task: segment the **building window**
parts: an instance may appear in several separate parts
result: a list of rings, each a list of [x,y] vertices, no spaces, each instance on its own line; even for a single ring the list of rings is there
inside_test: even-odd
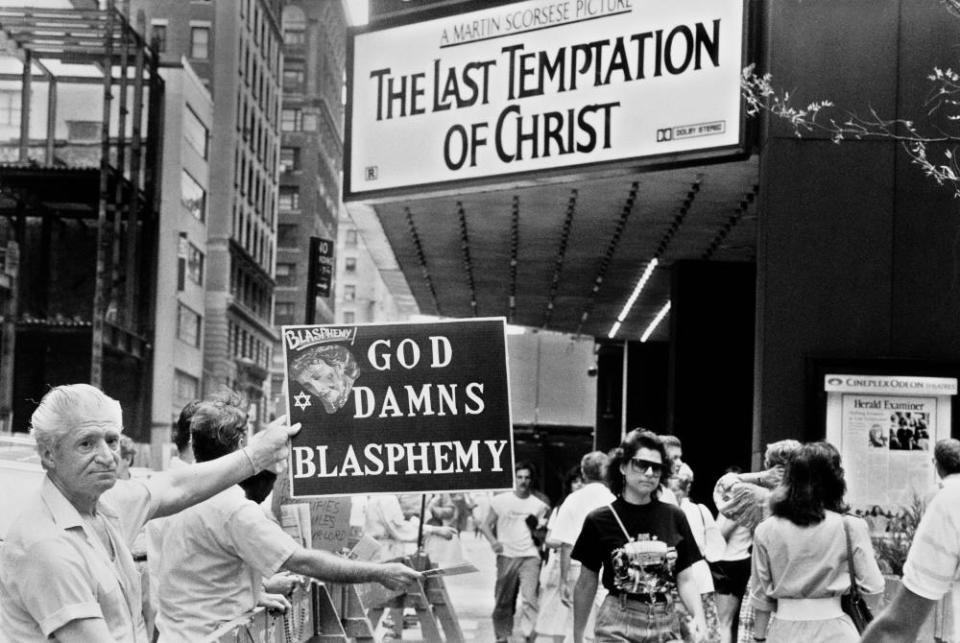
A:
[[[280,159],[281,171],[287,172],[300,169],[300,152],[299,148],[291,147],[281,147],[280,154]]]
[[[174,389],[173,410],[174,414],[179,414],[180,410],[190,402],[200,398],[199,379],[179,370],[174,370]]]
[[[196,347],[200,347],[201,327],[202,316],[181,303],[178,303],[178,317],[177,334],[178,338],[190,345]]]
[[[356,285],[345,285],[344,288],[343,299],[347,302],[352,302],[356,300]]]
[[[287,27],[289,28],[284,28],[283,37],[284,44],[293,46],[304,45],[306,40],[305,31],[302,27]]]
[[[300,131],[302,127],[302,114],[300,109],[283,109],[281,117],[281,129],[284,131]]]
[[[299,209],[300,206],[299,201],[299,188],[294,186],[281,186],[279,190],[279,207],[283,210],[292,210]]]
[[[102,122],[94,120],[67,120],[67,137],[69,142],[90,142],[97,141],[101,138]]]
[[[196,219],[202,222],[205,220],[206,192],[200,185],[186,170],[182,170],[181,175],[181,203]]]
[[[158,53],[164,53],[167,49],[167,24],[162,24],[158,23],[152,25],[152,38]]]
[[[300,45],[305,44],[306,15],[302,9],[294,5],[289,4],[283,9],[281,18],[284,44],[291,45]]]
[[[205,160],[208,156],[208,150],[209,132],[207,128],[189,105],[187,105],[183,126],[184,128],[184,138],[190,146],[194,148]]]
[[[314,113],[309,113],[303,116],[302,129],[305,131],[318,131],[318,115]]]
[[[18,125],[20,121],[20,104],[21,106],[20,93],[18,90],[0,90],[0,125]]]
[[[305,71],[302,66],[290,64],[284,68],[283,72],[282,85],[284,91],[289,92],[302,92],[305,84]]]
[[[190,57],[194,59],[205,60],[209,58],[209,49],[210,27],[191,27],[191,34]]]
[[[277,286],[296,286],[296,264],[290,263],[278,263],[276,265],[276,282]]]
[[[203,253],[193,244],[189,242],[187,257],[187,275],[191,281],[198,285],[203,286],[204,270],[204,266],[205,258]]]
[[[345,245],[349,247],[357,247],[357,231],[354,229],[350,229],[345,232]]]
[[[354,257],[346,257],[345,260],[345,271],[351,273],[355,272],[357,267],[357,259]]]
[[[275,324],[280,325],[295,323],[294,317],[295,313],[295,305],[291,302],[276,302],[275,309]]]
[[[347,324],[351,324],[355,323],[355,312],[351,311],[345,311],[343,314],[343,323]]]
[[[299,240],[298,237],[298,226],[295,224],[278,224],[277,233],[277,246],[280,248],[297,248]]]

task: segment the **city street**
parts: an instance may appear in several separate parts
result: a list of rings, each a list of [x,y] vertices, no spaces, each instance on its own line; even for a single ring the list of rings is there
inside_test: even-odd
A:
[[[960,0],[784,0],[18,0],[0,5],[0,490],[0,641],[323,641],[532,643],[573,640],[575,596],[582,639],[758,640],[797,642],[960,641],[960,344]],[[751,596],[758,609],[732,613],[730,595]],[[859,592],[875,613],[852,615]],[[504,615],[514,595],[513,632]]]

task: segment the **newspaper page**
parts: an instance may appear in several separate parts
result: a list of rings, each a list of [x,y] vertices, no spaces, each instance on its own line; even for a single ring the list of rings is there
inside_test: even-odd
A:
[[[847,490],[846,500],[854,511],[865,518],[874,532],[883,533],[889,521],[917,498],[921,498],[935,488],[937,482],[933,460],[933,448],[937,439],[950,436],[950,397],[956,394],[957,382],[956,378],[940,378],[882,375],[845,375],[826,375],[825,388],[828,394],[827,439],[840,449],[843,460]]]

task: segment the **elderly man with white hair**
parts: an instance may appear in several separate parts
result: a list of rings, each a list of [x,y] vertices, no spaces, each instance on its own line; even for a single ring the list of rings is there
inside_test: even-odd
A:
[[[0,642],[37,643],[54,639],[63,643],[88,642],[147,643],[141,608],[140,581],[127,544],[150,518],[172,514],[197,503],[286,458],[289,436],[299,431],[299,424],[289,427],[281,417],[255,436],[247,447],[216,460],[154,475],[145,481],[117,481],[122,415],[119,403],[87,383],[54,387],[44,396],[31,418],[31,428],[46,475],[39,494],[12,526],[0,554]]]

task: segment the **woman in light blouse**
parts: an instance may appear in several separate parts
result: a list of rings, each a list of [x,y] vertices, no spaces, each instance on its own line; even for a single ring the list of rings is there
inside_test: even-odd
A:
[[[856,643],[859,635],[850,618],[841,610],[840,597],[850,590],[847,538],[849,533],[855,579],[861,592],[866,595],[878,595],[883,591],[884,581],[874,555],[867,524],[863,519],[845,514],[847,508],[843,500],[846,489],[840,457],[835,447],[823,441],[802,446],[788,461],[783,484],[774,491],[771,500],[771,516],[756,528],[752,558],[753,576],[751,600],[756,610],[754,640],[775,643]]]

